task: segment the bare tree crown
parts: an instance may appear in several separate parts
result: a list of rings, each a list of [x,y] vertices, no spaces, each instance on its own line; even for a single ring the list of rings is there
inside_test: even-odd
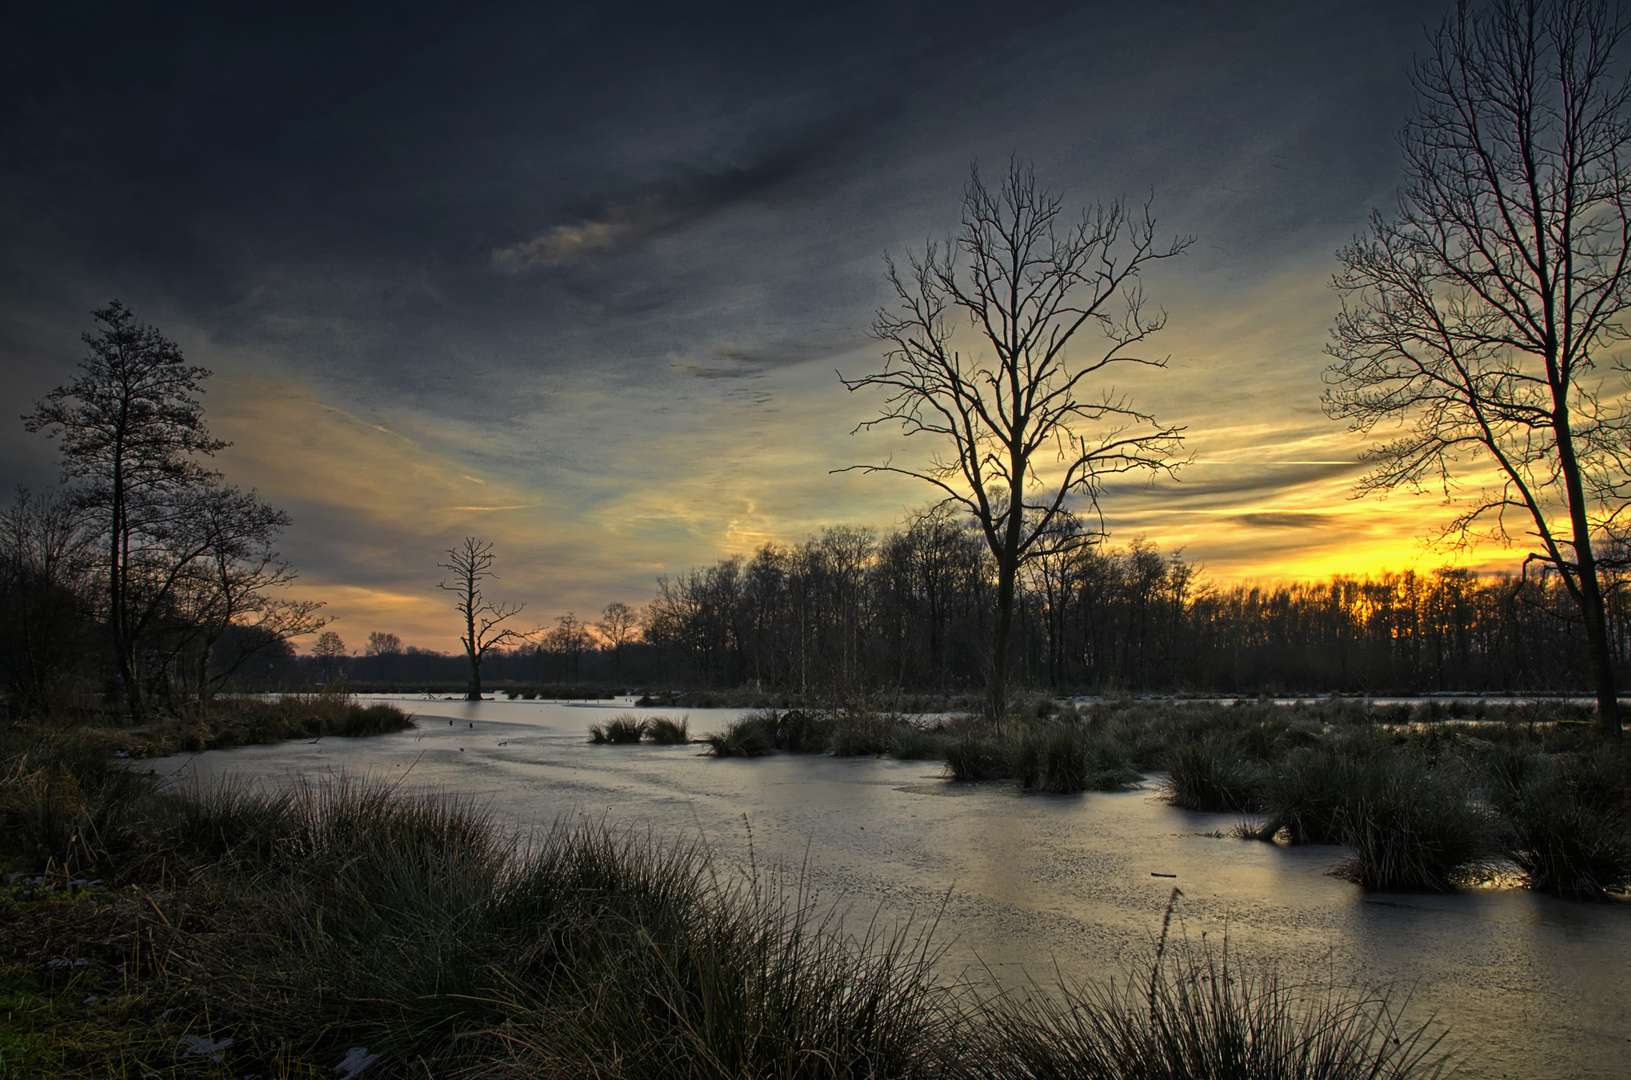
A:
[[[1626,30],[1616,11],[1598,0],[1496,0],[1477,10],[1464,3],[1438,29],[1413,74],[1419,105],[1401,135],[1406,177],[1393,217],[1373,213],[1369,233],[1337,253],[1342,268],[1333,281],[1344,301],[1332,331],[1324,408],[1362,433],[1396,423],[1399,433],[1372,449],[1360,494],[1436,487],[1458,507],[1440,537],[1458,546],[1482,536],[1529,542],[1529,558],[1556,570],[1579,607],[1593,659],[1602,723],[1619,731],[1608,657],[1596,545],[1615,541],[1629,494],[1626,412],[1603,394],[1597,364],[1627,333],[1622,319],[1631,297],[1631,86],[1614,57]]]
[[[1090,207],[1075,224],[1062,221],[1062,197],[1038,186],[1032,168],[1013,161],[995,191],[973,170],[964,193],[962,229],[956,239],[927,244],[922,258],[912,256],[904,269],[888,258],[887,276],[899,303],[878,313],[871,332],[888,346],[882,370],[842,382],[851,391],[875,387],[886,394],[880,414],[855,430],[896,423],[908,435],[930,435],[941,443],[925,468],[882,464],[853,466],[866,472],[894,472],[924,480],[975,516],[996,552],[1014,506],[1030,519],[1020,546],[1028,554],[1073,493],[1095,501],[1106,475],[1168,466],[1182,428],[1161,425],[1123,396],[1094,382],[1114,363],[1162,366],[1166,361],[1133,350],[1165,325],[1166,312],[1148,306],[1139,277],[1147,264],[1178,255],[1192,242],[1186,236],[1160,242],[1149,204],[1133,211],[1120,202]],[[1078,337],[1089,326],[1100,335],[1095,347]]]

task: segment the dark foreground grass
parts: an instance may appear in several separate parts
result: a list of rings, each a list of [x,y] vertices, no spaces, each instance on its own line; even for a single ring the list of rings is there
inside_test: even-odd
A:
[[[1225,948],[1179,948],[1119,982],[1060,982],[1017,989],[986,1003],[988,1037],[972,1072],[981,1077],[1089,1080],[1193,1080],[1398,1080],[1445,1075],[1447,1063],[1439,1049],[1442,1033],[1405,1022],[1387,994],[1338,988],[1287,985],[1269,968],[1243,970],[1229,962]]]
[[[9,932],[0,946],[0,1048],[6,1076],[337,1076],[341,1062],[375,1054],[366,1076],[773,1078],[1027,1076],[1179,1076],[1167,1066],[1175,1030],[1194,1061],[1231,1061],[1241,1032],[1314,1033],[1325,1058],[1374,1065],[1371,1072],[1307,1069],[1234,1075],[1334,1077],[1431,1075],[1421,1035],[1398,1027],[1384,1001],[1336,996],[1315,1002],[1184,959],[1158,957],[1132,998],[1114,984],[1067,985],[1046,1005],[979,997],[935,977],[936,951],[926,931],[850,933],[792,884],[725,870],[702,849],[587,824],[562,826],[527,844],[505,834],[472,804],[348,781],[275,792],[225,786],[177,793],[141,776],[124,792],[123,822],[47,849],[12,844],[17,820],[53,811],[86,823],[97,815],[75,793],[101,789],[108,764],[45,740],[8,738],[4,775],[25,780],[56,770],[56,781],[5,786],[0,853],[14,868],[0,905]],[[1305,1053],[1285,1039],[1253,1049],[1253,1062]],[[1059,1062],[1094,1062],[1094,1039],[1117,1055],[1112,1073]],[[1147,1014],[1159,1032],[1128,1035]],[[1094,1016],[1101,1032],[1073,1031]]]

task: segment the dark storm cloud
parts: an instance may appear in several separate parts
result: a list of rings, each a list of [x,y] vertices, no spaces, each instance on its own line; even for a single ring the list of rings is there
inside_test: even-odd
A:
[[[586,218],[552,226],[537,236],[494,250],[494,265],[509,272],[556,268],[598,257],[619,255],[654,237],[677,231],[705,220],[724,209],[744,203],[772,204],[819,198],[826,185],[815,177],[814,168],[861,141],[861,136],[878,117],[858,111],[820,118],[806,130],[778,136],[786,144],[745,165],[722,163],[711,171],[692,170],[652,190],[637,195],[625,202],[606,205]]]

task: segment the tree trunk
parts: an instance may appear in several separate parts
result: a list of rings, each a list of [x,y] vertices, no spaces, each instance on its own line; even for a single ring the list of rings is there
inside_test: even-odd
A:
[[[1569,415],[1560,394],[1557,398],[1554,420],[1559,455],[1558,460],[1569,504],[1572,539],[1578,576],[1578,601],[1586,631],[1588,652],[1597,706],[1597,725],[1600,736],[1617,742],[1622,736],[1612,659],[1608,642],[1605,606],[1598,575],[1579,464],[1572,441]]]
[[[990,718],[994,725],[999,725],[1006,719],[1008,704],[1008,665],[1013,619],[1016,571],[1011,560],[1005,558],[1000,561],[997,602],[999,618],[994,646],[989,689],[988,687]]]
[[[1579,561],[1579,600],[1586,631],[1588,652],[1597,707],[1597,726],[1600,736],[1617,742],[1624,736],[1619,714],[1616,683],[1608,640],[1606,612],[1593,554],[1589,546],[1581,546]]]

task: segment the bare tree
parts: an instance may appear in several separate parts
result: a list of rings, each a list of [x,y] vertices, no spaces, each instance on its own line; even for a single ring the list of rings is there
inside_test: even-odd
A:
[[[313,656],[318,660],[322,670],[325,683],[334,683],[341,672],[341,666],[346,654],[346,647],[339,634],[331,630],[325,630],[318,637],[313,647]]]
[[[1529,546],[1525,562],[1555,568],[1579,612],[1594,679],[1600,731],[1616,739],[1621,732],[1601,578],[1601,544],[1613,534],[1629,493],[1623,412],[1603,400],[1596,365],[1611,344],[1627,337],[1622,315],[1631,299],[1631,87],[1613,65],[1625,28],[1608,5],[1597,0],[1499,0],[1476,12],[1463,3],[1430,37],[1430,50],[1412,72],[1419,103],[1401,136],[1407,176],[1394,217],[1373,214],[1369,233],[1338,253],[1342,268],[1333,283],[1344,299],[1327,351],[1337,360],[1327,371],[1326,412],[1363,432],[1396,422],[1402,433],[1368,453],[1371,469],[1357,487],[1364,494],[1437,487],[1457,509],[1440,540],[1461,545],[1485,536]]]
[[[578,620],[574,612],[570,611],[556,619],[556,626],[546,633],[543,640],[544,649],[555,656],[560,666],[560,676],[568,682],[576,683],[578,679],[582,654],[590,646],[592,639],[585,624]]]
[[[1061,220],[1062,198],[1038,186],[1031,168],[1015,161],[993,191],[973,169],[964,194],[962,229],[955,240],[928,244],[922,258],[912,257],[905,273],[888,259],[888,278],[900,302],[894,310],[880,310],[871,332],[889,346],[882,370],[853,379],[840,377],[849,391],[875,387],[887,394],[880,416],[855,430],[897,422],[907,435],[927,435],[940,444],[925,466],[901,467],[888,463],[850,468],[907,475],[929,483],[976,520],[997,564],[997,626],[991,661],[990,708],[994,720],[1006,712],[1009,650],[1020,566],[1047,549],[1053,522],[1073,498],[1094,509],[1107,475],[1169,469],[1183,429],[1161,424],[1110,388],[1096,384],[1115,364],[1162,366],[1166,362],[1129,351],[1165,325],[1165,312],[1148,310],[1139,277],[1146,265],[1184,252],[1191,238],[1158,241],[1149,203],[1134,211],[1119,202],[1091,207],[1074,225]],[[1102,340],[1072,356],[1080,331],[1092,327]]]
[[[180,531],[183,549],[198,552],[179,579],[176,591],[185,632],[179,636],[177,651],[192,647],[198,699],[205,702],[250,659],[279,652],[288,640],[320,631],[329,621],[319,614],[322,602],[277,596],[295,580],[295,572],[273,546],[277,535],[291,523],[287,514],[263,502],[255,491],[245,492],[211,483],[197,490],[186,528]]]
[[[621,664],[625,647],[639,637],[640,618],[635,610],[623,602],[612,602],[603,609],[601,620],[594,624],[594,628],[603,636],[613,651],[615,681],[622,683]]]
[[[369,657],[390,656],[400,655],[403,651],[403,645],[399,636],[393,633],[374,631],[369,634],[364,650],[364,655]]]
[[[118,670],[133,718],[145,714],[145,699],[137,661],[138,643],[168,605],[176,580],[200,551],[174,544],[195,506],[193,494],[217,475],[196,460],[228,445],[210,436],[196,397],[209,370],[187,365],[179,348],[154,328],[141,326],[131,312],[116,300],[93,315],[104,327],[97,335],[83,334],[89,352],[75,381],[50,391],[24,419],[27,430],[61,438],[64,480],[82,482],[76,493],[99,520],[105,555],[107,618]]]
[[[482,695],[481,666],[486,654],[492,649],[510,642],[519,642],[528,638],[533,631],[521,631],[501,625],[523,610],[524,606],[491,601],[484,593],[484,581],[498,578],[492,567],[496,560],[491,542],[467,536],[461,545],[447,551],[448,561],[437,565],[453,574],[452,578],[439,583],[438,588],[456,594],[455,606],[464,620],[465,632],[461,639],[471,668],[466,700],[479,701]]]

